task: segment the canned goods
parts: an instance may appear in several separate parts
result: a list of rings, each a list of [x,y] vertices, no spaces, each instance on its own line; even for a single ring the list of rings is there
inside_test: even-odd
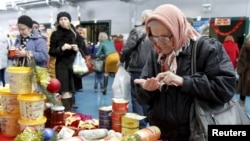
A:
[[[126,114],[126,112],[112,112],[112,122],[121,123],[122,119],[122,116]]]
[[[113,112],[128,112],[129,106],[129,102],[127,100],[123,99],[113,98],[112,101],[112,108]]]

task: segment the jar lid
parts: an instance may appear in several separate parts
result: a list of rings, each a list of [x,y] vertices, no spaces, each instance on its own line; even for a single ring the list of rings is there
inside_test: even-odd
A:
[[[45,103],[46,108],[50,108],[54,106],[53,105],[52,103],[47,103],[49,102]]]
[[[64,111],[65,109],[65,107],[63,106],[52,106],[51,110],[56,111]]]

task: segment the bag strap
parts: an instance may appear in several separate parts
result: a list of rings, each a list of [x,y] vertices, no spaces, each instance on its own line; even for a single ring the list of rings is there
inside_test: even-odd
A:
[[[197,71],[196,62],[196,56],[197,52],[196,54],[197,50],[198,44],[201,38],[206,36],[199,36],[195,42],[193,48],[192,46],[192,51],[191,56],[192,54],[191,63],[191,74],[193,74]]]

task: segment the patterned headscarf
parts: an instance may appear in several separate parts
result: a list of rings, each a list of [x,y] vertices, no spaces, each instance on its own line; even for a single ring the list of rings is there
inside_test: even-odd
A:
[[[187,18],[181,10],[174,5],[170,4],[165,4],[156,8],[151,16],[147,19],[146,26],[146,30],[148,35],[152,34],[151,33],[149,26],[148,27],[149,22],[154,20],[158,21],[162,24],[172,33],[173,47],[173,51],[169,54],[163,54],[164,58],[165,58],[164,62],[165,66],[165,71],[169,70],[175,73],[176,73],[177,67],[176,57],[178,54],[182,49],[182,47],[185,47],[188,42],[192,39],[196,40],[198,36],[201,36],[199,34],[192,26],[188,21]]]

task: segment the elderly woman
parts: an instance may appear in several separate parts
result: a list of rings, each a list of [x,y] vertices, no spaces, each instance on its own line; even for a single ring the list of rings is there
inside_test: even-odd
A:
[[[161,136],[162,140],[175,141],[188,141],[190,136],[189,117],[189,113],[191,105],[195,97],[201,100],[203,100],[213,105],[222,104],[230,100],[234,95],[236,80],[233,67],[221,43],[217,40],[212,38],[204,37],[199,41],[197,52],[197,72],[191,76],[191,51],[195,42],[200,35],[195,30],[188,21],[182,11],[175,6],[170,4],[165,4],[156,8],[153,13],[148,19],[146,23],[146,28],[147,34],[154,45],[156,52],[152,51],[147,59],[147,62],[142,71],[141,79],[136,79],[134,82],[141,85],[138,96],[138,100],[142,103],[147,103],[150,107],[147,115],[150,125],[154,125],[159,127],[161,131]]]
[[[105,70],[104,79],[103,94],[105,95],[107,90],[108,80],[109,73],[116,73],[118,69],[117,65],[119,61],[119,54],[117,52],[113,42],[109,40],[108,39],[108,35],[104,32],[100,32],[98,37],[100,44],[96,53],[96,57],[100,57],[103,53],[105,57],[105,67],[104,72]]]

